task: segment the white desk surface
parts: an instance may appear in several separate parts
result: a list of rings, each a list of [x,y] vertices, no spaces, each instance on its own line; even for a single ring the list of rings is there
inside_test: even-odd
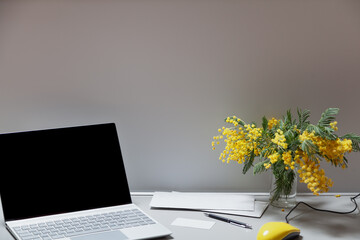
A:
[[[248,223],[253,226],[253,230],[246,229],[234,226],[227,223],[208,218],[203,213],[195,211],[171,210],[158,210],[150,209],[149,204],[151,197],[142,195],[135,194],[132,196],[133,202],[158,221],[170,229],[174,233],[169,237],[160,240],[170,239],[181,240],[193,240],[200,239],[215,240],[224,239],[228,240],[249,239],[255,239],[259,228],[265,223],[272,221],[278,221],[285,222],[285,217],[288,210],[283,211],[270,205],[261,218],[256,218],[233,216],[229,216],[233,219]],[[359,210],[352,214],[343,215],[328,213],[314,211],[302,205],[291,214],[289,218],[292,225],[301,229],[301,233],[299,239],[310,239],[325,240],[337,239],[356,240],[360,239],[360,217]],[[350,200],[351,196],[345,195],[337,198],[333,195],[329,196],[304,196],[300,195],[296,197],[298,201],[304,201],[317,208],[339,211],[348,211],[353,209],[354,205]],[[209,230],[175,226],[170,224],[178,217],[216,222],[214,226]],[[13,240],[12,237],[5,228],[2,212],[0,209],[0,240]],[[256,198],[262,200],[267,199],[267,196],[256,196]],[[357,200],[360,206],[360,197]]]

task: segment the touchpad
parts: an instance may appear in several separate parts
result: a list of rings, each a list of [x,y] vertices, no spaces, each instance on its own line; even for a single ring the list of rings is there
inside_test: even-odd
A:
[[[88,235],[73,237],[69,238],[72,240],[124,240],[128,239],[122,232],[118,231],[111,231],[109,232],[105,232],[92,234]]]

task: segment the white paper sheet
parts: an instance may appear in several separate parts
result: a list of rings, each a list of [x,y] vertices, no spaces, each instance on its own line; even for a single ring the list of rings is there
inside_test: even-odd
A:
[[[223,194],[215,193],[194,193],[172,192],[155,192],[151,202],[150,201],[150,206],[154,208],[173,208],[182,209],[205,210],[225,210],[248,211],[254,211],[255,207],[255,201],[254,196],[249,195],[237,194],[231,194],[227,193]]]
[[[208,212],[217,213],[234,215],[243,216],[260,218],[267,208],[269,204],[268,202],[260,201],[255,201],[255,207],[254,211],[228,210],[215,210],[207,209],[209,210],[204,210],[202,211]]]
[[[176,218],[171,224],[171,225],[178,226],[195,228],[206,229],[210,229],[215,223],[216,222],[209,221],[197,220],[193,219],[181,218]]]

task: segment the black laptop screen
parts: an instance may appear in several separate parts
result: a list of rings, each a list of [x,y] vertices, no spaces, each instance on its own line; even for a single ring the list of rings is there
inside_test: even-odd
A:
[[[7,134],[0,134],[0,192],[5,220],[13,220],[46,215],[105,207],[131,203],[128,185],[115,124],[111,123],[95,125]]]

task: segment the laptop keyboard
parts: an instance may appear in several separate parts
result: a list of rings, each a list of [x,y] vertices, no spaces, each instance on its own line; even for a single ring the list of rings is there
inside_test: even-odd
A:
[[[80,235],[90,234],[94,233],[128,228],[145,225],[153,224],[156,223],[143,213],[137,209],[132,209],[93,215],[82,217],[76,217],[60,220],[22,226],[14,227],[15,232],[20,236],[22,240],[45,240],[58,239],[66,237],[72,237]]]

